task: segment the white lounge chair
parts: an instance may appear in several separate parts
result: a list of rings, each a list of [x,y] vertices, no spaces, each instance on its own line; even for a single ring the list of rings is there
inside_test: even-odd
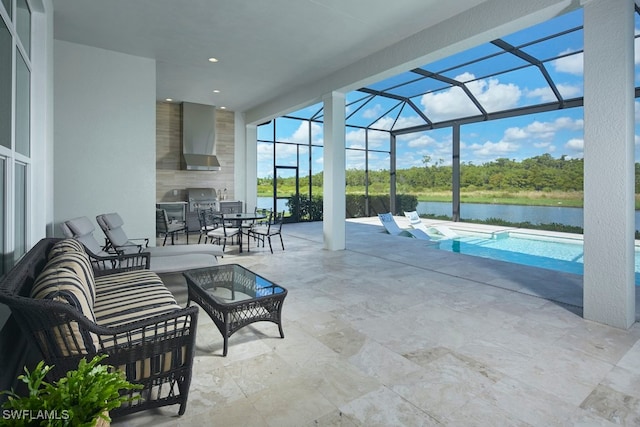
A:
[[[422,230],[416,229],[401,229],[397,224],[391,213],[387,213],[385,214],[379,214],[378,217],[388,233],[393,235],[411,237],[423,240],[431,240],[428,234]]]
[[[405,215],[410,221],[411,226],[415,229],[420,230],[428,234],[430,230],[435,230],[438,234],[443,236],[447,238],[454,238],[459,236],[455,231],[444,225],[433,225],[427,226],[424,224],[416,211],[404,212]]]

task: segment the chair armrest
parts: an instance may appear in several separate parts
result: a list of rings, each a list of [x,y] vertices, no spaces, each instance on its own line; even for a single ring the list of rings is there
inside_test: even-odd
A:
[[[128,241],[137,245],[145,248],[148,247],[149,242],[149,238],[131,238],[133,239],[128,239]],[[144,243],[136,243],[136,241],[139,241]]]
[[[115,327],[102,326],[95,323],[68,305],[55,301],[46,301],[40,304],[26,303],[30,305],[29,310],[20,310],[18,318],[38,347],[47,363],[56,366],[51,375],[58,377],[64,376],[67,370],[72,369],[82,357],[103,353],[110,354],[106,362],[117,367],[125,368],[128,378],[133,371],[135,375],[128,379],[133,382],[143,382],[175,369],[180,369],[192,363],[194,353],[198,312],[198,306],[183,308]],[[154,365],[149,372],[148,360],[155,357],[162,360],[160,367]],[[92,335],[95,349],[90,351],[85,346],[86,342]],[[78,336],[85,336],[85,343],[78,340]]]
[[[119,253],[106,256],[102,256],[92,253],[88,250],[86,250],[91,262],[95,276],[99,276],[137,270],[148,270],[150,267],[150,253],[140,252],[142,253],[129,253],[131,254]]]
[[[197,323],[197,318],[199,310],[196,305],[183,308],[116,327],[105,327],[93,323],[87,330],[96,334],[100,342],[99,352],[112,353],[135,347],[148,345],[160,340],[168,340],[183,336],[190,336],[195,344],[195,334]],[[150,355],[159,353],[146,353]],[[163,351],[170,351],[164,348]]]

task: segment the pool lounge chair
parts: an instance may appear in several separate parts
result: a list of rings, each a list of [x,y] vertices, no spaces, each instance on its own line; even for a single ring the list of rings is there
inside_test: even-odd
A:
[[[390,212],[385,214],[379,214],[378,217],[388,233],[392,235],[400,236],[411,237],[423,240],[431,240],[428,234],[422,230],[416,229],[401,229],[397,224],[392,214]]]
[[[410,220],[410,224],[413,228],[417,230],[421,230],[428,234],[430,230],[435,230],[439,234],[447,238],[454,238],[459,236],[457,233],[448,227],[443,225],[431,225],[427,227],[423,222],[416,211],[404,212],[406,217]]]

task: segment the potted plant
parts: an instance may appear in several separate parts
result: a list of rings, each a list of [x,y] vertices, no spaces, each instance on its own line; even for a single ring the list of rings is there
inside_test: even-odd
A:
[[[66,376],[51,384],[44,380],[46,375],[52,368],[41,361],[31,372],[25,368],[25,374],[18,377],[28,388],[28,396],[19,396],[13,391],[3,391],[9,398],[2,406],[0,417],[0,425],[25,426],[108,426],[110,422],[109,411],[135,399],[120,395],[120,390],[130,390],[142,388],[142,386],[133,384],[126,380],[122,372],[115,370],[113,366],[99,364],[108,355],[97,355],[88,363],[85,358],[81,359],[77,369],[67,372]]]

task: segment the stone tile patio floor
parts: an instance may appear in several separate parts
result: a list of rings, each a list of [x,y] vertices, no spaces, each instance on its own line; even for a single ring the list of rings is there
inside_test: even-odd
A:
[[[238,263],[289,289],[283,312],[284,339],[280,339],[276,324],[264,322],[249,326],[230,337],[228,357],[221,357],[223,339],[203,309],[200,314],[194,372],[186,414],[178,418],[175,405],[114,420],[112,426],[545,426],[640,426],[640,323],[625,331],[588,321],[581,317],[582,277],[431,249],[428,242],[385,234],[376,219],[347,223],[347,250],[339,251],[323,250],[322,223],[285,224],[283,231],[286,250],[253,247],[250,252],[227,254],[219,263]],[[180,274],[164,276],[180,303],[186,303],[186,288]]]

